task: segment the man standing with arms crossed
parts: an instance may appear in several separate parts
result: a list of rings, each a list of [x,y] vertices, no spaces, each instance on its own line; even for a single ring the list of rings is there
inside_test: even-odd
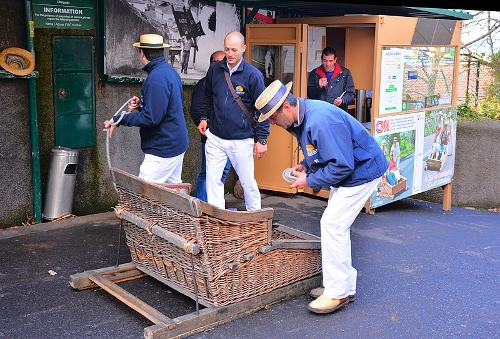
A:
[[[328,204],[320,220],[323,283],[324,289],[319,292],[320,296],[308,305],[308,309],[315,313],[332,313],[355,299],[357,272],[352,266],[351,253],[350,227],[365,203],[376,187],[388,167],[386,158],[376,141],[356,119],[337,107],[322,101],[296,98],[290,91],[292,84],[284,85],[277,80],[268,86],[254,104],[261,114],[258,121],[268,120],[296,136],[304,155],[304,159],[300,164],[295,166],[292,175],[298,178],[290,187],[302,189],[308,187],[315,189],[330,188]]]
[[[207,136],[207,141],[205,146],[206,158],[206,181],[208,202],[220,208],[225,208],[224,189],[221,177],[228,158],[231,162],[238,176],[244,191],[246,210],[256,210],[261,209],[261,199],[259,190],[254,177],[254,153],[259,159],[267,150],[267,139],[269,132],[269,122],[259,123],[255,121],[255,114],[254,103],[264,88],[264,80],[261,72],[242,58],[246,48],[243,35],[235,31],[227,34],[224,40],[225,59],[210,66],[206,78],[205,93],[201,119],[198,129],[201,134]],[[208,114],[212,111],[209,129],[207,125]]]

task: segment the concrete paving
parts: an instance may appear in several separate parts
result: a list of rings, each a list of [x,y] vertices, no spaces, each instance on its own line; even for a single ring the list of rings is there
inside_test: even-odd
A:
[[[408,199],[376,209],[376,215],[360,214],[352,228],[353,263],[358,270],[358,292],[356,301],[335,314],[319,316],[308,312],[305,306],[312,299],[302,296],[273,305],[268,308],[194,336],[198,338],[439,338],[447,337],[482,338],[498,338],[500,297],[498,281],[500,271],[499,240],[500,213],[455,208],[449,213],[442,212],[440,205]],[[151,323],[100,289],[76,291],[69,286],[69,275],[88,270],[114,265],[117,257],[119,224],[111,212],[53,223],[0,231],[0,338],[140,338]],[[327,201],[303,196],[285,196],[263,195],[263,206],[275,208],[275,221],[319,235],[319,220]],[[119,284],[171,318],[195,311],[194,302],[151,278],[145,278]],[[123,263],[131,260],[122,236],[119,262]],[[242,208],[241,202],[233,200],[227,206]],[[58,273],[50,276],[49,269]]]

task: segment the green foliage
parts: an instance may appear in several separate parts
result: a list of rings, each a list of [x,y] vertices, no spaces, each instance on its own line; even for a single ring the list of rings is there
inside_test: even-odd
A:
[[[415,149],[415,145],[410,140],[406,138],[402,138],[400,142],[400,144],[401,158],[405,158],[404,157],[413,153],[414,153]]]
[[[494,79],[492,83],[488,86],[486,98],[480,101],[476,109],[479,116],[487,118],[500,120],[500,51],[496,53],[491,57],[490,67],[491,66],[493,70]]]
[[[500,98],[497,96],[487,96],[486,98],[480,101],[478,106],[476,109],[478,116],[493,119],[500,120]]]
[[[400,153],[400,157],[402,158],[415,152],[415,130],[411,130],[406,132],[394,133],[381,137],[377,137],[377,141],[380,145],[382,143],[382,139],[386,141],[386,146],[383,150],[387,160],[389,160],[390,151],[391,149],[392,141],[396,136],[399,141]]]
[[[458,105],[457,108],[457,116],[462,119],[468,120],[472,120],[479,119],[479,115],[477,111],[469,104],[469,100],[465,99],[467,100],[463,103]]]
[[[490,67],[492,67],[493,71],[494,79],[492,84],[488,87],[487,94],[488,97],[493,97],[499,100],[500,96],[500,51],[496,52],[498,53],[493,54],[491,58]]]

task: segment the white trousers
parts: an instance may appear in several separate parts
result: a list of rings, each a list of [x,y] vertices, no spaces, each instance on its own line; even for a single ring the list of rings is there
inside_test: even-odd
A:
[[[352,224],[367,200],[379,183],[380,177],[370,182],[354,187],[343,187],[335,188],[331,187],[329,197],[328,204],[323,214],[320,222],[321,226],[321,241],[323,285],[325,287],[324,294],[330,298],[335,299],[340,299],[356,293],[356,287],[357,271],[352,267],[351,250],[350,228]]]
[[[169,158],[164,158],[156,156],[150,154],[146,154],[139,170],[139,178],[155,183],[181,183],[183,179],[181,179],[183,159],[185,152],[177,156]]]
[[[206,178],[207,202],[223,209],[225,208],[224,191],[224,185],[220,179],[228,158],[231,162],[238,176],[244,192],[244,197],[247,210],[256,210],[261,209],[261,197],[254,175],[254,160],[253,156],[254,144],[253,138],[249,138],[240,140],[228,140],[220,138],[206,130],[207,141],[205,145],[206,165]]]

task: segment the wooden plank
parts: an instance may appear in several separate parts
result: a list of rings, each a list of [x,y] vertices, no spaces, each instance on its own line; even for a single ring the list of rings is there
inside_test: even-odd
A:
[[[132,280],[144,277],[145,275],[144,273],[136,269],[135,263],[129,262],[118,266],[114,266],[93,270],[89,270],[81,273],[70,275],[70,284],[72,288],[79,290],[83,290],[96,287],[98,286],[88,278],[90,273],[97,273],[107,277],[107,279],[113,282],[120,282]]]
[[[166,279],[162,276],[150,270],[143,267],[138,266],[137,268],[145,273],[150,276],[158,280],[163,283],[169,287],[190,298],[194,300],[196,300],[196,295],[182,286],[174,282],[170,281]],[[198,298],[199,305],[200,304],[206,307],[209,307],[214,306],[200,296]]]
[[[124,187],[133,192],[161,202],[166,204],[170,207],[180,210],[192,216],[198,217],[202,215],[200,200],[196,198],[177,193],[169,190],[161,185],[148,182],[126,172],[115,168],[110,169],[115,175],[117,185]]]
[[[105,278],[98,273],[89,273],[89,279],[122,302],[156,324],[167,325],[171,325],[175,326],[172,320],[157,310],[136,297],[114,283]]]
[[[320,275],[315,276],[256,297],[222,307],[210,307],[199,311],[199,315],[195,312],[173,319],[176,328],[167,328],[164,326],[153,325],[144,329],[144,337],[150,339],[168,338],[177,337],[185,337],[214,327],[218,325],[241,317],[259,310],[264,307],[295,296],[304,294],[312,289],[321,285],[322,279]]]
[[[317,249],[321,249],[321,240],[274,240],[270,245],[266,245],[261,247],[259,251],[262,253],[267,253],[274,250],[279,249]]]
[[[154,234],[171,243],[176,246],[182,250],[186,250],[184,247],[188,242],[186,239],[176,234],[156,225],[151,226],[151,223],[144,219],[128,211],[125,210],[121,212],[121,216],[126,220],[132,223],[145,230],[150,231]],[[196,255],[200,253],[200,248],[197,244],[191,243],[187,246],[187,252],[192,254]]]
[[[275,228],[276,230],[284,232],[291,235],[296,236],[302,239],[317,240],[321,239],[319,237],[306,232],[289,227],[279,223],[274,223],[275,227],[276,225],[279,226]]]
[[[272,219],[274,211],[272,208],[265,208],[260,210],[252,211],[232,211],[219,208],[213,205],[209,204],[205,202],[201,202],[201,206],[202,212],[210,216],[227,221],[236,222],[248,222],[261,220],[268,219]]]
[[[321,241],[320,239],[314,240],[298,240],[292,239],[294,240],[273,240],[271,244],[273,248],[292,249],[321,249]]]
[[[443,210],[446,211],[451,211],[452,201],[452,184],[451,182],[443,186]]]
[[[269,219],[268,222],[268,236],[267,243],[270,244],[272,240],[273,228],[273,223],[272,219]]]

